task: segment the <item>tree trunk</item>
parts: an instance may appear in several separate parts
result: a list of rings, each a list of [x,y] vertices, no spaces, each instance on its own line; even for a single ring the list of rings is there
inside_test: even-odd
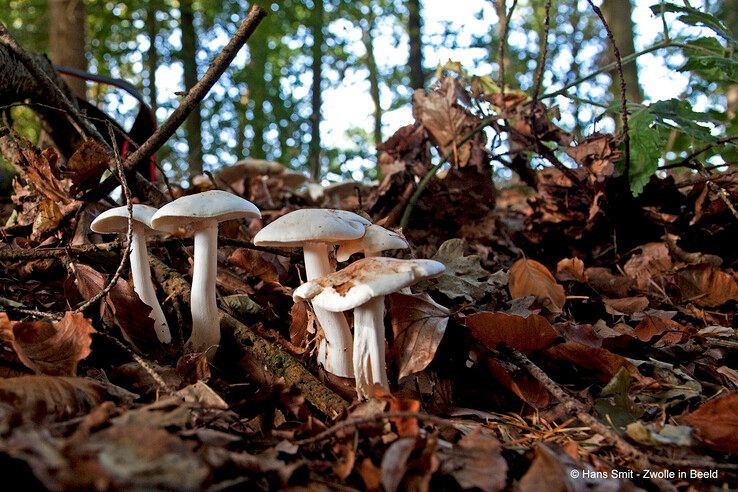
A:
[[[611,30],[615,42],[622,58],[634,53],[634,35],[632,19],[632,6],[630,0],[603,0],[601,10]],[[635,61],[623,65],[623,74],[626,85],[626,96],[628,101],[638,103],[642,102],[643,94],[639,82],[637,65]],[[611,91],[616,101],[620,92],[617,72],[612,73]]]
[[[268,26],[269,18],[266,18],[260,28],[253,33],[248,45],[250,54],[248,68],[248,81],[249,98],[253,104],[251,124],[253,136],[249,150],[249,157],[259,159],[266,159],[264,134],[267,126],[267,118],[264,111],[264,103],[267,99],[266,64],[268,53],[268,36],[271,31]],[[275,121],[270,116],[269,121]]]
[[[724,6],[723,19],[728,29],[732,32],[734,36],[738,36],[738,0],[724,0]],[[738,112],[738,85],[734,84],[728,87],[726,91],[727,101],[727,112],[728,116],[731,120],[735,119]]]
[[[312,103],[311,126],[311,139],[308,151],[308,160],[311,178],[318,183],[322,177],[321,162],[321,147],[320,132],[322,88],[322,63],[324,43],[324,34],[323,30],[324,20],[324,9],[323,0],[314,0],[314,6],[311,16],[311,27],[313,40],[312,53],[312,73],[313,77],[311,103]]]
[[[185,88],[188,92],[195,85],[198,79],[197,52],[197,36],[194,24],[193,0],[181,0],[181,24],[182,48],[181,57],[183,65]],[[190,178],[203,173],[202,120],[199,106],[190,114],[185,123],[185,130],[188,147],[188,170]]]
[[[382,135],[382,110],[380,100],[379,73],[374,52],[374,41],[373,37],[374,19],[367,19],[368,24],[363,36],[363,40],[366,51],[366,63],[369,74],[370,93],[374,106],[374,111],[373,115],[374,123],[374,127],[373,134],[375,147],[383,142]]]
[[[423,68],[422,37],[422,21],[420,0],[408,0],[408,9],[409,13],[408,20],[409,52],[408,64],[410,73],[410,85],[412,89],[424,88],[425,82],[425,76]]]
[[[146,29],[150,45],[146,54],[146,59],[148,74],[148,91],[149,105],[155,117],[158,106],[157,101],[156,76],[156,72],[159,62],[159,58],[156,43],[158,30],[158,26],[156,18],[157,10],[156,2],[152,1],[148,7],[146,15]]]
[[[52,62],[86,71],[87,65],[85,54],[86,47],[85,42],[86,10],[84,0],[48,0],[49,22],[49,51]],[[86,86],[84,80],[72,77],[65,77],[65,80],[75,95],[84,98],[86,93]]]

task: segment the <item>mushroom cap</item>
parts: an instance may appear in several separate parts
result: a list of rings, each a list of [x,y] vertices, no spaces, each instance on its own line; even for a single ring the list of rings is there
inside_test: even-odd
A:
[[[125,233],[128,229],[128,210],[127,205],[110,209],[97,216],[90,226],[93,231],[99,233]],[[140,204],[132,204],[132,220],[146,227],[146,233],[155,232],[151,225],[151,219],[157,211],[156,207]]]
[[[444,264],[434,260],[406,260],[378,257],[360,259],[340,271],[304,283],[293,292],[293,299],[298,300],[310,300],[314,306],[330,311],[339,312],[355,308],[374,298],[396,292],[422,280],[437,276],[445,270]]]
[[[260,230],[253,239],[254,245],[278,247],[299,247],[308,242],[335,243],[359,238],[364,235],[367,227],[371,222],[356,214],[343,210],[321,209],[300,209],[281,216]]]
[[[365,235],[362,238],[346,242],[340,244],[337,253],[337,260],[342,262],[348,260],[351,255],[355,253],[363,250],[367,256],[387,250],[398,249],[406,249],[410,247],[408,243],[400,234],[375,224],[373,224],[367,227]]]
[[[220,190],[212,190],[204,192],[181,197],[163,206],[154,215],[151,221],[151,227],[160,230],[172,230],[185,225],[213,220],[218,222],[241,218],[257,218],[261,216],[259,209],[251,202],[231,193]]]

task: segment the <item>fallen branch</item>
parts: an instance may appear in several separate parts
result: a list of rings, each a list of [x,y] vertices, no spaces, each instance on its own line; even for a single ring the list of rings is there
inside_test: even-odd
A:
[[[633,468],[638,470],[655,469],[653,465],[647,456],[623,439],[620,435],[588,413],[581,402],[570,396],[541,369],[522,353],[514,348],[506,347],[502,350],[516,363],[542,384],[550,393],[562,403],[567,411],[575,414],[577,418],[595,432],[599,434],[620,453],[623,458],[632,464]],[[651,481],[661,490],[677,490],[668,480],[652,478]]]
[[[221,329],[231,332],[240,344],[263,362],[267,370],[276,377],[283,377],[287,386],[294,386],[300,390],[308,402],[324,414],[330,418],[334,418],[342,413],[348,407],[348,403],[321,382],[290,354],[278,345],[262,337],[245,325],[224,311],[220,309],[220,323]],[[168,295],[178,298],[185,303],[189,304],[190,294],[190,285],[180,274],[169,267],[153,255],[149,255],[150,262],[154,276]]]

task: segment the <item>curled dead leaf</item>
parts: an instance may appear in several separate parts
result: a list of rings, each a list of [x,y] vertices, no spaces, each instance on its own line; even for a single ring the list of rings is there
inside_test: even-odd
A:
[[[513,299],[519,298],[531,295],[552,313],[560,313],[566,301],[565,293],[563,288],[544,265],[536,261],[523,258],[515,262],[510,269],[508,286]]]
[[[566,258],[568,259],[563,259],[558,262],[556,270],[556,278],[561,281],[577,281],[583,283],[587,282],[584,272],[584,264],[582,260],[578,258]]]
[[[71,376],[75,374],[78,362],[90,354],[91,334],[95,331],[90,321],[81,314],[69,311],[60,321],[52,323],[42,321],[14,323],[12,330],[13,337],[12,344],[21,362],[28,367],[38,373],[50,375]]]

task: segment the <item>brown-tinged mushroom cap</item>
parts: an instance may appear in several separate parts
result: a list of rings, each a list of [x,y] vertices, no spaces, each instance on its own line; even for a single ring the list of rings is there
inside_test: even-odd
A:
[[[151,220],[152,227],[159,230],[172,230],[185,225],[204,221],[215,220],[219,222],[229,220],[241,218],[256,218],[261,216],[259,209],[251,202],[228,192],[220,190],[212,190],[196,194],[181,197],[161,207]]]
[[[359,260],[339,271],[310,281],[297,288],[292,295],[295,300],[310,300],[314,306],[333,312],[344,311],[355,308],[374,298],[396,292],[422,280],[437,276],[445,270],[445,266],[436,260],[403,260],[391,258],[373,257]]]
[[[254,245],[277,247],[299,247],[306,243],[317,242],[330,244],[359,238],[363,236],[371,222],[356,214],[342,210],[318,209],[301,209],[286,214],[272,222],[259,231],[254,238]]]
[[[96,217],[90,226],[93,231],[99,233],[123,233],[127,232],[128,226],[128,210],[127,206],[122,206],[107,210]],[[155,232],[151,226],[151,220],[153,216],[157,211],[156,207],[140,204],[134,204],[132,207],[132,219],[146,227],[146,234]]]

